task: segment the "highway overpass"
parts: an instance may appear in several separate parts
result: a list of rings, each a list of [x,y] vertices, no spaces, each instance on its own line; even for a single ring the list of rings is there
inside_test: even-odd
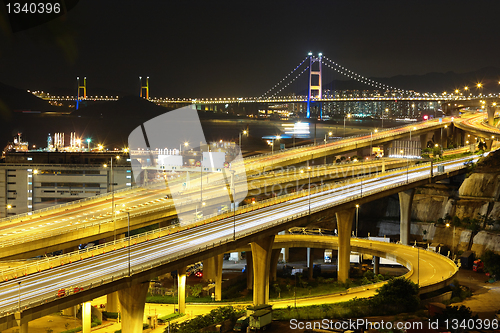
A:
[[[442,163],[446,172],[438,173],[435,165],[432,172],[429,164],[420,165],[404,170],[393,171],[382,175],[351,180],[333,188],[328,184],[315,190],[295,193],[263,202],[259,209],[253,206],[240,208],[235,216],[181,229],[163,228],[150,233],[110,243],[85,251],[79,251],[48,259],[45,263],[29,265],[23,268],[1,272],[4,282],[0,284],[0,330],[16,325],[14,313],[22,309],[21,324],[46,314],[72,306],[115,291],[127,289],[140,294],[144,288],[140,284],[155,277],[177,269],[181,273],[188,264],[220,255],[251,243],[254,269],[254,302],[261,305],[269,300],[267,295],[270,257],[275,235],[281,231],[304,223],[309,217],[334,211],[337,218],[339,237],[339,280],[343,281],[348,277],[351,227],[355,206],[391,194],[403,192],[430,182],[444,179],[465,171],[464,162],[471,158],[462,158]],[[403,201],[402,228],[409,228],[408,215],[410,201]],[[71,291],[61,297],[56,296],[61,288]],[[439,284],[444,280],[439,276]]]

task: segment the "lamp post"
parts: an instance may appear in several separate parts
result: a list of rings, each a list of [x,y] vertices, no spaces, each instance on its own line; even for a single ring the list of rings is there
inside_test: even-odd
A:
[[[21,312],[21,288],[20,290],[21,281],[19,281],[18,284],[18,312]]]
[[[417,259],[417,284],[419,287],[419,263],[420,265],[419,256],[419,248],[417,245],[417,254],[418,252]]]
[[[378,129],[375,129],[375,130],[371,132],[370,150],[370,160],[373,154],[372,141],[373,143],[373,135],[374,131],[376,134],[378,131]]]
[[[326,149],[327,139],[327,135],[325,132],[325,137],[324,141],[325,143],[325,147]],[[326,151],[325,153],[324,163],[326,166]],[[328,132],[328,136],[330,137],[332,136],[332,132]]]
[[[407,185],[409,182],[409,161],[408,157],[406,157],[407,161]],[[402,157],[403,159],[403,154],[404,152],[405,151],[401,150],[400,151]]]
[[[91,139],[89,138],[85,141],[87,141],[88,149],[89,153],[91,150],[90,149],[90,145]]]
[[[311,207],[310,190],[310,171],[309,173],[310,168],[309,166],[307,167],[308,171],[308,193],[309,201],[308,199],[309,209],[309,215],[311,212]],[[302,168],[300,171],[301,175],[302,173],[303,175],[304,171]]]
[[[112,194],[112,215],[114,234],[114,242],[116,242],[116,224],[115,213],[114,194],[114,184],[115,186],[114,179],[113,161],[113,157],[112,156],[110,160],[111,174],[111,183],[109,183],[111,187],[110,189]],[[121,158],[118,155],[115,157],[117,161],[118,160]],[[108,164],[104,164],[103,167],[106,168]]]
[[[346,115],[344,115],[344,138],[345,136],[346,122]],[[350,118],[351,116],[351,114],[347,114],[347,118]]]
[[[381,126],[383,129],[384,125],[383,127],[384,114],[382,114],[382,126]],[[389,109],[387,108],[385,108],[385,112],[388,113]]]
[[[240,152],[242,149],[242,134],[247,135],[248,135],[248,131],[247,130],[243,130],[243,132],[240,132],[239,135],[239,140]]]
[[[131,275],[131,251],[130,247],[131,245],[130,225],[130,212],[127,212],[128,231],[128,258],[129,256],[128,264],[129,278]]]
[[[455,226],[453,226],[452,242],[452,252],[454,255],[454,246],[455,230]],[[448,228],[450,227],[450,223],[446,223],[446,227]]]
[[[358,236],[358,216],[359,208],[359,204],[356,204],[356,239]]]
[[[309,205],[309,216],[311,213],[311,188],[310,190],[311,184],[311,175],[310,171],[311,167],[309,165],[308,168],[308,189]]]

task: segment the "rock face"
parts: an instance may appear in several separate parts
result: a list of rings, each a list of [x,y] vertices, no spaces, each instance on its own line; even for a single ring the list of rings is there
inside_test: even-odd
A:
[[[456,251],[467,251],[472,233],[470,229],[447,227],[443,225],[437,225],[433,223],[417,223],[413,222],[411,226],[411,234],[410,243],[417,241],[424,241],[431,243],[445,244]],[[500,253],[500,234],[487,231],[480,231],[473,237],[471,250],[475,252],[477,256],[481,256],[487,250],[491,250]],[[379,237],[389,237],[394,240],[399,239],[399,222],[393,221],[382,221],[377,224]]]
[[[439,218],[444,218],[448,215],[452,217],[457,216],[461,221],[465,218],[476,219],[486,215],[494,221],[500,220],[500,150],[491,153],[477,164],[474,171],[458,186],[451,184],[430,184],[417,189],[413,198],[412,211],[412,220],[423,222],[437,222]],[[458,250],[471,250],[476,251],[478,255],[488,249],[500,252],[500,237],[490,231],[500,229],[500,222],[486,228],[489,230],[477,233],[471,242],[472,231],[456,227],[455,235],[450,234],[452,228],[446,228],[442,225],[435,226],[431,223],[420,223],[411,225],[411,233],[417,241],[421,241],[425,233],[428,242],[442,243],[453,246]],[[377,225],[379,236],[387,235],[397,239],[399,232],[399,223],[395,221],[399,216],[399,204],[397,196],[392,196],[372,202],[378,209],[385,208],[385,214],[380,218],[388,220]]]
[[[459,197],[471,197],[486,198],[490,198],[494,200],[498,200],[499,189],[498,185],[499,171],[494,173],[474,173],[470,175],[470,177],[466,178],[460,187],[459,192]]]

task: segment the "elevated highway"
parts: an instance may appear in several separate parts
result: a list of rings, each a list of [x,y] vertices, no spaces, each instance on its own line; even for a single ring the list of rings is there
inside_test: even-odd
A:
[[[177,212],[172,200],[165,197],[165,190],[159,185],[148,188],[136,188],[129,190],[115,192],[115,218],[113,219],[111,195],[107,194],[97,199],[73,203],[42,212],[35,212],[33,215],[9,219],[3,222],[0,227],[0,257],[6,259],[27,258],[41,255],[55,251],[77,248],[79,244],[90,242],[105,238],[112,240],[128,231],[128,214],[130,214],[130,226],[131,230],[157,223],[163,223],[174,218]],[[249,191],[249,195],[257,195],[279,191],[278,195],[297,191],[311,183],[326,183],[342,179],[405,167],[409,161],[391,158],[365,162],[336,164],[308,169],[304,167],[305,172],[273,172],[247,178]],[[219,195],[220,183],[205,187],[204,198],[209,199]],[[229,215],[217,214],[217,200],[209,200],[215,207],[204,207],[215,212],[207,217],[209,222]],[[198,190],[192,194],[192,202],[180,209],[194,210],[199,202],[199,194]],[[261,203],[257,202],[255,208],[260,207]]]
[[[464,162],[472,158],[462,158],[442,163],[446,171],[442,173],[437,173],[437,166],[433,166],[433,174],[428,164],[415,166],[405,171],[395,171],[382,175],[352,180],[332,188],[326,185],[308,193],[304,191],[270,200],[267,207],[241,207],[236,215],[220,220],[179,229],[163,228],[151,233],[113,242],[88,250],[71,253],[18,269],[1,272],[4,282],[0,283],[0,331],[15,324],[14,312],[22,310],[25,322],[58,310],[143,282],[201,260],[262,240],[290,227],[302,224],[310,215],[323,214],[333,209],[340,217],[339,223],[344,223],[342,212],[353,211],[355,205],[455,175],[465,171]],[[339,277],[345,264],[340,259],[350,247],[345,248],[345,241],[349,242],[352,214],[348,229],[339,227]],[[61,288],[71,291],[61,297],[56,296]],[[444,276],[429,275],[442,283]]]

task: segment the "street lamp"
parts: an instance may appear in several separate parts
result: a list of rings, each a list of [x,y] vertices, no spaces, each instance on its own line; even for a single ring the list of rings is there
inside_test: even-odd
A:
[[[384,114],[382,114],[382,129],[383,127]],[[388,113],[389,111],[389,109],[387,108],[385,108],[385,112]]]
[[[112,202],[112,215],[114,231],[114,242],[116,242],[116,224],[115,213],[114,194],[114,184],[115,186],[114,179],[113,161],[113,157],[110,158],[111,177],[111,181],[110,186],[111,184]],[[121,157],[117,155],[114,159],[119,160],[120,158]],[[107,168],[107,164],[104,164],[103,167],[106,168]]]
[[[344,136],[345,138],[345,133],[346,119],[346,115],[344,115]],[[347,114],[347,118],[349,118],[350,120],[351,114]]]
[[[455,230],[455,226],[453,226],[452,242],[452,252],[454,255],[454,246]],[[450,223],[446,223],[446,226],[447,228],[450,227]]]
[[[407,182],[408,184],[409,174],[408,176],[409,168],[409,164],[408,157],[406,157],[407,161]],[[400,150],[401,157],[404,158],[403,153],[404,155],[404,150]]]
[[[90,145],[91,139],[89,138],[85,141],[87,141],[88,149],[89,153],[91,150],[90,149]]]
[[[358,216],[359,208],[359,204],[356,204],[356,239],[358,236]]]
[[[308,193],[309,199],[308,197],[309,205],[309,215],[311,212],[311,205],[310,188],[310,174],[309,170],[312,168],[309,166],[307,167],[308,171]],[[300,171],[301,175],[302,173],[303,175],[304,171],[302,168]]]
[[[184,142],[184,146],[187,148],[189,146],[189,142],[185,141],[187,142]],[[182,151],[182,144],[180,144],[180,151],[179,149],[181,155]]]
[[[247,130],[243,130],[243,132],[240,132],[239,135],[239,141],[240,151],[242,151],[242,134],[247,135],[248,135],[248,131]]]
[[[375,129],[375,130],[371,132],[370,150],[370,160],[373,154],[372,142],[373,140],[373,132],[377,133],[378,131],[378,129]]]
[[[324,141],[325,143],[325,147],[326,149],[327,139],[327,135],[325,132],[325,137]],[[324,163],[326,166],[326,150],[325,153]],[[328,136],[331,137],[333,133],[332,132],[328,132]]]

